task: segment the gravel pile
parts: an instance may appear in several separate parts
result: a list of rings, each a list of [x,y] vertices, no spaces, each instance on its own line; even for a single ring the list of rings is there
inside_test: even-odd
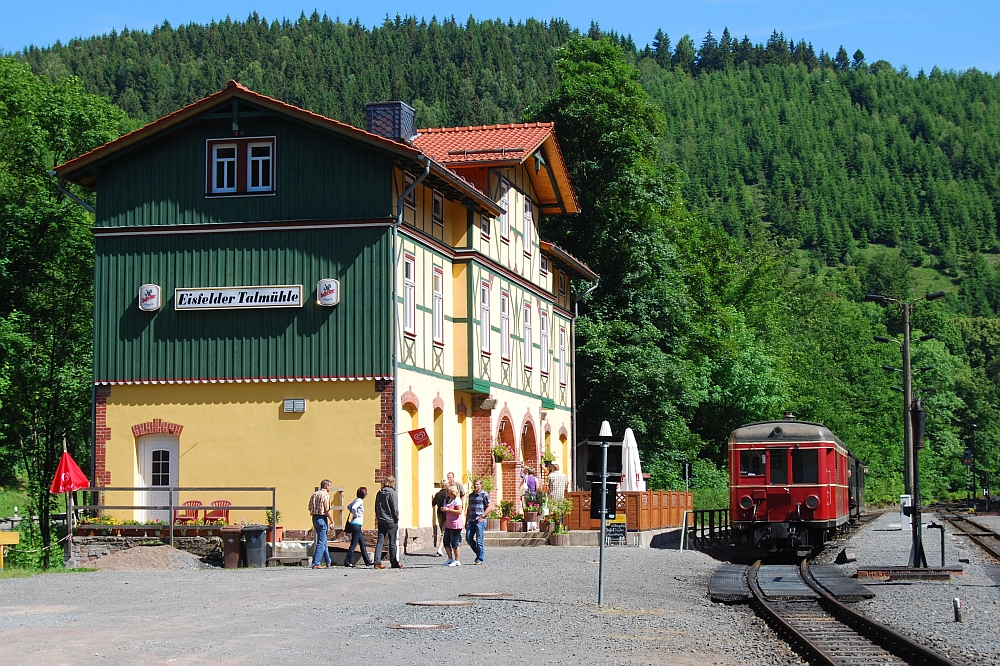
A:
[[[119,551],[95,561],[93,566],[103,571],[114,572],[148,571],[165,570],[192,570],[201,569],[207,566],[201,563],[198,557],[190,553],[172,548],[166,545],[158,546],[139,546]]]
[[[200,569],[42,576],[4,581],[0,609],[0,641],[11,664],[32,661],[121,664],[146,662],[276,664],[322,660],[343,663],[358,660],[413,664],[438,664],[450,659],[462,664],[665,664],[726,666],[804,663],[746,607],[712,604],[706,596],[708,579],[719,563],[700,553],[617,547],[607,552],[604,608],[596,606],[598,549],[586,547],[490,548],[485,566],[442,567],[440,557],[406,557],[403,570],[281,568],[248,570]],[[500,599],[477,599],[472,607],[419,607],[406,605],[406,601],[459,598],[459,593],[506,592],[513,596]],[[386,628],[391,624],[440,624],[454,625],[454,629],[409,631]]]
[[[997,630],[1000,619],[1000,590],[988,574],[986,567],[997,564],[965,537],[957,537],[946,528],[946,566],[958,566],[958,549],[962,548],[970,556],[970,563],[963,564],[965,575],[953,576],[951,582],[914,581],[882,582],[860,581],[876,593],[876,598],[852,605],[855,609],[948,656],[957,662],[973,665],[1000,664],[1000,634]],[[885,566],[905,566],[908,562],[912,537],[909,527],[901,528],[899,513],[888,512],[861,530],[851,541],[859,561],[843,567],[845,575],[854,575],[858,567]],[[940,532],[926,529],[927,522],[940,522],[939,516],[925,515],[923,537],[925,552],[930,566],[940,566]],[[952,599],[962,598],[963,623],[954,622]]]

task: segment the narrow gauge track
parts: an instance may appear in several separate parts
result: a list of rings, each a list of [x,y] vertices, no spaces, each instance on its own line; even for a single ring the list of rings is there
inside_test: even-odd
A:
[[[785,638],[805,651],[814,663],[830,666],[893,665],[957,666],[955,662],[850,609],[830,595],[812,576],[807,561],[803,560],[797,569],[802,581],[815,593],[815,597],[792,596],[787,598],[776,597],[768,598],[757,579],[762,568],[761,561],[756,562],[748,572],[747,579],[755,607]]]
[[[966,536],[994,557],[1000,561],[1000,536],[994,531],[967,517],[953,514],[946,514],[942,513],[940,517],[954,529],[956,534]]]

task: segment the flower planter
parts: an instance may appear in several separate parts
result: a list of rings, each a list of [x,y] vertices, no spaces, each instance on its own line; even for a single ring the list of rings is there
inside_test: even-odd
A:
[[[509,531],[509,527],[510,519],[509,517],[501,517],[499,520],[499,531]]]
[[[555,524],[549,520],[544,520],[539,523],[539,531],[546,533],[551,532],[555,528]]]
[[[272,531],[277,531],[276,532],[275,541],[280,543],[283,539],[283,525],[277,525],[273,530],[269,526],[266,531],[266,541],[271,542],[272,540]]]
[[[500,456],[494,455],[494,461],[497,463],[502,463],[504,459],[503,456]]]
[[[526,511],[524,514],[524,521],[526,522],[537,523],[539,520],[539,513],[535,511]]]
[[[486,526],[487,531],[497,531],[501,530],[501,519],[492,519],[488,518],[487,521],[487,528]]]
[[[511,521],[508,525],[507,532],[526,532],[526,524],[523,522],[515,522]]]
[[[554,546],[570,546],[570,534],[551,534],[549,537],[549,545]]]

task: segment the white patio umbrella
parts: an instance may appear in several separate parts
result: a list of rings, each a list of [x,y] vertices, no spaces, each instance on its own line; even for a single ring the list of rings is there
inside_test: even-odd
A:
[[[605,421],[603,421],[600,429],[599,436],[612,436],[612,431],[609,423],[606,419]]]
[[[623,470],[623,482],[621,486],[621,490],[626,491],[646,491],[646,484],[642,476],[641,464],[637,442],[634,433],[631,428],[626,428],[624,436],[622,456]]]

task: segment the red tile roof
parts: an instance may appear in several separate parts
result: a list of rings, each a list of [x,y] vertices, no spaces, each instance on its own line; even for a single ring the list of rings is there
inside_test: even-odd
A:
[[[414,143],[416,147],[436,161],[447,164],[484,162],[523,161],[533,153],[553,131],[554,123],[523,123],[498,125],[419,129]]]

